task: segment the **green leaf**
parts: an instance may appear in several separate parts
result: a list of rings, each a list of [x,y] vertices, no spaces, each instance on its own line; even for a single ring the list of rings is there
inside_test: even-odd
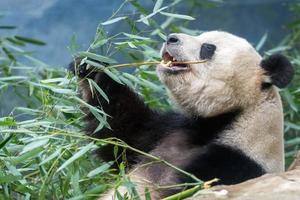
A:
[[[11,139],[14,135],[12,134],[10,134],[7,138],[2,141],[1,141],[0,145],[0,149],[2,149]]]
[[[84,193],[86,197],[95,196],[99,196],[99,194],[105,192],[103,191],[107,190],[107,186],[105,185],[98,185],[88,190]]]
[[[91,111],[95,111],[104,115],[107,115],[104,111],[100,110],[97,108],[87,103],[81,99],[75,96],[72,96],[74,97],[70,97],[77,101],[89,108]]]
[[[141,80],[140,82],[140,79],[139,79],[135,76],[131,74],[127,73],[123,73],[123,76],[132,81],[138,84],[140,84]]]
[[[77,43],[77,39],[75,34],[74,33],[71,37],[68,48],[72,54],[74,54],[78,51],[79,47],[79,45]]]
[[[42,41],[36,39],[20,36],[15,36],[15,39],[19,40],[23,42],[30,43],[35,45],[39,45],[41,46],[46,45],[46,43]]]
[[[76,172],[72,174],[71,179],[71,183],[74,196],[78,196],[82,195],[82,194],[79,184],[80,177],[79,172],[77,169]]]
[[[256,46],[255,49],[258,51],[262,48],[266,41],[268,36],[268,35],[267,31],[262,37]]]
[[[6,77],[0,77],[0,81],[14,81],[25,80],[29,78],[25,76],[24,76],[10,76]]]
[[[107,25],[115,23],[121,20],[123,20],[127,18],[126,16],[122,17],[119,17],[106,21],[100,24],[103,25]]]
[[[119,148],[117,145],[115,145],[113,150],[114,158],[117,159],[118,158],[118,154]]]
[[[150,38],[140,36],[127,33],[123,33],[124,35],[132,39],[145,40],[150,40]]]
[[[93,148],[94,145],[92,141],[91,143],[88,144],[82,148],[66,161],[58,168],[56,172],[58,172],[62,170],[72,163],[76,160],[83,156],[86,153]]]
[[[70,89],[58,88],[57,85],[55,86],[48,84],[44,84],[33,82],[31,82],[29,83],[35,86],[42,87],[50,90],[55,93],[61,94],[72,95],[76,95],[76,92],[74,90]]]
[[[272,55],[272,54],[288,50],[292,47],[288,46],[279,46],[277,47],[276,47],[267,51],[268,52],[264,52],[268,55]]]
[[[294,99],[294,98],[293,94],[292,96],[288,89],[284,89],[286,90],[283,90],[283,94],[288,103],[290,107],[291,108],[296,112],[298,112],[298,108],[296,103]]]
[[[113,161],[109,161],[111,162],[106,163],[95,169],[91,171],[87,174],[88,175],[86,176],[90,178],[96,175],[100,174],[108,169],[112,166],[114,162]]]
[[[100,94],[109,104],[109,98],[108,97],[103,90],[99,87],[97,83],[95,83],[92,79],[88,79],[89,84],[93,86]]]
[[[104,116],[102,116],[97,112],[93,111],[95,110],[90,110],[91,112],[99,122],[99,124],[95,130],[92,132],[94,133],[98,132],[100,130],[105,126],[110,129],[110,127],[106,120],[105,114]]]
[[[47,137],[46,139],[42,139],[40,140],[34,141],[28,144],[24,147],[22,152],[19,154],[22,154],[32,150],[36,148],[44,146],[48,143],[49,139]]]
[[[7,25],[9,26],[0,26],[0,29],[15,29],[17,27],[15,26],[11,26]]]
[[[16,61],[16,59],[12,52],[7,49],[8,48],[3,47],[2,49],[8,58],[13,61]]]
[[[38,147],[40,148],[36,148],[30,151],[18,156],[5,158],[13,164],[16,165],[27,160],[28,159],[32,159],[36,157],[40,152],[44,150],[42,147]]]
[[[67,78],[63,78],[59,77],[60,78],[53,78],[49,79],[41,80],[41,83],[53,83],[62,82],[60,83],[66,84],[70,82]]]
[[[16,122],[14,118],[10,117],[3,117],[5,118],[0,118],[0,126],[15,126],[16,124]]]
[[[116,61],[110,58],[100,55],[95,54],[90,52],[79,52],[79,56],[87,57],[100,62],[109,63],[117,63]]]
[[[163,7],[154,12],[153,12],[150,14],[141,18],[138,20],[136,21],[139,22],[143,22],[148,19],[152,17],[163,10],[167,9],[168,7],[169,6],[164,6],[166,7]]]
[[[107,68],[105,68],[104,70],[104,74],[105,73],[111,78],[115,81],[121,84],[123,84],[116,74],[115,74],[112,72]]]
[[[4,175],[0,175],[0,184],[6,183],[10,183],[21,179],[23,178],[21,176],[7,175],[2,176]]]
[[[145,200],[151,200],[151,197],[149,189],[146,187],[145,190]]]
[[[92,44],[91,47],[93,49],[95,49],[100,47],[109,41],[108,39],[102,39],[100,40],[99,40]]]
[[[295,139],[291,139],[287,141],[285,141],[285,148],[294,146],[299,145],[300,145],[300,138],[293,138]],[[297,126],[297,129],[294,130],[300,130],[300,126]]]
[[[12,37],[8,37],[4,39],[6,39],[6,40],[15,45],[20,46],[25,46],[25,43],[18,40]]]
[[[132,82],[123,76],[121,76],[119,77],[121,81],[129,87],[134,90],[135,88]]]
[[[92,61],[87,59],[85,59],[84,62],[85,63],[97,68],[101,70],[104,70],[105,68],[105,66],[104,65],[97,62]]]
[[[160,14],[170,17],[178,18],[181,19],[190,20],[194,20],[196,19],[192,17],[187,15],[177,14],[165,12],[160,12]]]
[[[157,12],[155,11],[159,10],[159,7],[160,9],[163,3],[163,0],[157,0],[154,6],[153,11],[153,12]]]
[[[44,160],[40,163],[39,164],[40,166],[43,165],[53,159],[58,157],[59,156],[61,152],[61,148],[58,149],[53,153],[50,155]]]

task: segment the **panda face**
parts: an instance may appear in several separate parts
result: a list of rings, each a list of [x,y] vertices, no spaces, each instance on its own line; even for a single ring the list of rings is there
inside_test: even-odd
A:
[[[171,97],[179,107],[186,113],[204,116],[213,116],[225,112],[229,110],[243,108],[259,101],[261,94],[261,85],[268,77],[264,75],[264,71],[260,65],[261,57],[247,41],[241,38],[225,32],[213,31],[206,32],[198,36],[192,36],[184,34],[170,34],[161,51],[162,58],[166,61],[183,61],[206,60],[206,63],[171,66],[168,67],[161,64],[157,66],[157,72],[160,79],[166,86]]]

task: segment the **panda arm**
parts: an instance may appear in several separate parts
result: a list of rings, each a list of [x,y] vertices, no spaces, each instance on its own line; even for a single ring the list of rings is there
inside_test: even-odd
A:
[[[110,128],[104,128],[94,133],[99,124],[99,122],[91,112],[86,107],[85,110],[86,115],[85,120],[86,124],[85,127],[85,131],[92,136],[98,138],[116,137],[131,146],[147,152],[151,150],[162,136],[163,132],[159,121],[163,121],[167,116],[149,108],[138,95],[125,85],[119,84],[104,73],[100,72],[95,72],[91,66],[88,70],[86,64],[73,66],[77,64],[71,63],[68,70],[76,71],[77,75],[79,78],[79,86],[82,97],[87,103],[102,110],[109,115],[107,118]],[[108,103],[95,89],[92,95],[92,93],[87,79],[92,79],[105,93],[109,99]],[[101,157],[106,160],[110,160],[113,159],[112,150],[113,147],[108,145],[100,149]],[[127,159],[132,155],[127,151]],[[76,70],[73,68],[79,68]]]

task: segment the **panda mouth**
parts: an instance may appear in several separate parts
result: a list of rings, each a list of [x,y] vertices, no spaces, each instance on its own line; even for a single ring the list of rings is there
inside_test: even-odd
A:
[[[186,71],[191,68],[190,67],[188,64],[180,63],[184,61],[180,60],[178,60],[168,52],[167,51],[163,53],[162,58],[161,66],[165,69],[165,71],[172,73],[176,73]]]

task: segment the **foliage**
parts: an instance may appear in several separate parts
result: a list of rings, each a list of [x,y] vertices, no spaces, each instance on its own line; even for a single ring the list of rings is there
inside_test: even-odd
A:
[[[22,48],[27,45],[45,45],[41,41],[21,36],[0,37],[0,93],[3,101],[8,101],[5,97],[10,94],[23,100],[23,106],[16,106],[9,116],[0,119],[0,199],[94,199],[109,188],[122,185],[128,188],[134,193],[134,186],[125,175],[125,163],[117,163],[120,171],[118,173],[110,167],[114,161],[105,163],[95,158],[94,150],[109,143],[116,145],[115,152],[120,151],[124,148],[132,148],[114,138],[110,138],[103,140],[96,140],[87,136],[81,131],[83,114],[79,105],[89,108],[100,123],[98,130],[108,125],[106,121],[107,115],[101,110],[86,103],[78,97],[77,80],[63,69],[54,68],[32,57],[31,52],[27,52]],[[129,62],[135,62],[159,60],[158,46],[166,37],[166,32],[185,32],[191,34],[197,34],[202,31],[188,29],[188,22],[194,19],[195,6],[202,7],[216,5],[209,1],[188,1],[192,9],[188,12],[191,16],[177,13],[178,7],[187,1],[177,0],[167,5],[162,0],[158,0],[149,8],[145,8],[136,0],[125,1],[118,10],[106,21],[101,23],[97,29],[95,38],[86,52],[77,52],[75,38],[72,38],[69,48],[75,57],[79,56],[85,58],[84,62],[93,64],[116,81],[127,85],[140,93],[151,107],[167,110],[171,107],[163,87],[158,81],[153,66],[147,65],[131,70],[103,69],[102,65],[92,62],[95,60],[112,64],[120,59]],[[284,101],[285,109],[287,158],[289,162],[300,144],[299,132],[300,128],[298,111],[299,107],[299,67],[300,63],[299,42],[300,24],[298,20],[290,24],[292,32],[280,45],[264,53],[269,54],[273,52],[280,51],[284,53],[292,60],[298,71],[295,80],[289,89],[281,91]],[[107,34],[105,27],[115,23],[123,24],[122,30],[128,31]],[[109,100],[105,93],[90,80],[90,88]],[[135,13],[120,14],[125,6],[132,8]],[[256,48],[260,49],[263,45],[267,36],[263,36]],[[0,26],[0,29],[12,29],[14,26]],[[139,152],[155,160],[160,160],[153,156]],[[292,9],[300,9],[296,5]]]
[[[300,147],[300,117],[299,113],[300,105],[300,48],[299,44],[300,40],[300,6],[299,0],[298,3],[295,3],[290,6],[291,11],[295,14],[294,19],[287,27],[291,30],[291,34],[287,36],[277,48],[283,47],[287,47],[287,51],[284,51],[285,55],[290,59],[294,66],[295,70],[295,74],[294,79],[290,87],[282,91],[281,92],[284,102],[285,134],[285,147],[286,167],[291,163]]]

